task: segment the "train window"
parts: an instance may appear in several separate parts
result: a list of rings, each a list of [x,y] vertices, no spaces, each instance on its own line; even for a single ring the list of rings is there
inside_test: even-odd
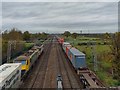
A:
[[[22,64],[26,64],[26,61],[24,60],[21,61]]]
[[[16,63],[26,64],[26,61],[24,60],[15,60],[15,64]]]

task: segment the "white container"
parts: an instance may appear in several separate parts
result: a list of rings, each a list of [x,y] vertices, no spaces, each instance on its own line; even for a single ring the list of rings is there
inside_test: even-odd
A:
[[[20,84],[21,80],[21,63],[7,63],[0,66],[0,90],[3,89],[14,88],[18,88]]]

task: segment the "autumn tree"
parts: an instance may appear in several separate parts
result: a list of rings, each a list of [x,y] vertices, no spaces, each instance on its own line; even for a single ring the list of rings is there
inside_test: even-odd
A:
[[[16,28],[14,28],[12,29],[11,30],[8,34],[7,37],[9,37],[9,40],[14,40],[19,41],[23,39],[22,36],[22,32],[16,29]]]
[[[17,42],[13,44],[15,45],[12,45],[11,50],[12,56],[16,54],[21,51],[22,51],[23,47],[23,43],[20,42],[23,40],[22,34],[23,33],[15,28],[14,28],[9,31],[6,30],[2,35],[2,58],[6,60],[7,54],[8,45],[8,41],[15,41]],[[3,60],[3,62],[4,62],[4,61]]]
[[[113,35],[112,36],[112,44],[111,49],[113,57],[114,55],[113,64],[113,69],[114,77],[120,80],[120,32],[118,32]]]

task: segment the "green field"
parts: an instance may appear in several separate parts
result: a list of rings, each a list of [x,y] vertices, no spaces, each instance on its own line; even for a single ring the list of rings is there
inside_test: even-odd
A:
[[[23,49],[23,51],[26,51],[31,48],[34,44],[35,43],[25,43]]]
[[[34,43],[25,43],[25,48],[27,48],[31,47]]]
[[[112,57],[111,52],[110,45],[105,45],[100,43],[102,43],[106,42],[105,41],[99,38],[83,37],[78,37],[75,39],[71,37],[66,38],[65,36],[65,41],[67,41],[71,43],[71,45],[75,47],[86,54],[86,62],[88,67],[93,71],[94,71],[94,64],[93,53],[96,57],[97,63],[97,68],[96,66],[97,71],[95,71],[96,74],[100,79],[106,86],[116,86],[120,85],[120,83],[116,80],[112,78],[112,63],[113,55]],[[93,45],[88,44],[86,45],[79,45],[79,43],[84,43],[82,42],[90,43],[88,42],[93,42],[98,43],[98,42],[101,44]]]

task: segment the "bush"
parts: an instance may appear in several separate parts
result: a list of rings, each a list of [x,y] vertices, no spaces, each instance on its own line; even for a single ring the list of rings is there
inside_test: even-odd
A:
[[[82,43],[78,43],[79,47],[81,45],[86,45],[88,44],[84,42]]]

